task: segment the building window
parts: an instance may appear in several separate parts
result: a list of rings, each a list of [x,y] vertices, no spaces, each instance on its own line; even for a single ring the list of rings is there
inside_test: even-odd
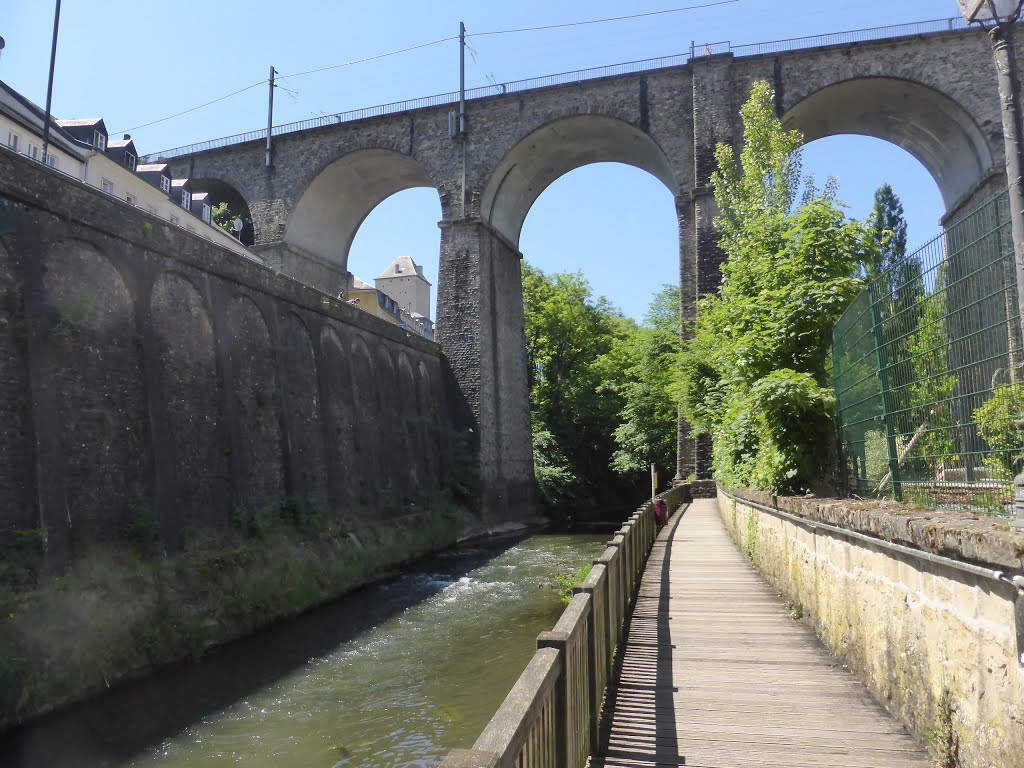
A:
[[[126,152],[125,157],[125,166],[130,170],[134,171],[136,167],[137,159],[135,155]]]
[[[39,147],[35,146],[36,145],[30,143],[28,146],[28,154],[31,159],[35,160],[39,160]]]
[[[212,222],[212,210],[210,204],[203,204],[202,211],[202,220],[208,224]]]
[[[167,176],[161,175],[160,180],[160,189],[165,192],[169,192],[171,187],[171,179]]]
[[[19,145],[19,136],[11,131],[9,131],[8,143],[8,147],[14,150],[17,150]]]
[[[126,194],[126,202],[134,206],[136,205],[137,201],[135,196],[129,193],[130,194]]]
[[[187,210],[190,208],[191,200],[191,193],[185,190],[182,190],[181,207]]]
[[[106,135],[98,130],[94,132],[94,145],[97,150],[102,151],[106,150],[106,145],[107,139]]]
[[[57,169],[58,167],[58,160],[57,156],[51,153],[47,153],[46,160],[46,164],[52,168]]]
[[[100,187],[102,191],[109,194],[113,194],[113,183],[106,179],[102,179],[101,182]]]

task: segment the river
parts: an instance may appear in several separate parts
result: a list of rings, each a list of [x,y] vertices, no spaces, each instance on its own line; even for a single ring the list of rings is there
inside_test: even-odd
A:
[[[533,654],[536,634],[552,626],[564,607],[553,584],[554,574],[570,573],[602,552],[605,535],[539,535],[502,547],[462,548],[422,561],[403,575],[360,590],[325,607],[209,653],[204,660],[153,675],[0,739],[0,765],[15,768],[157,768],[230,766],[318,768],[399,768],[436,766],[451,747],[470,747]]]

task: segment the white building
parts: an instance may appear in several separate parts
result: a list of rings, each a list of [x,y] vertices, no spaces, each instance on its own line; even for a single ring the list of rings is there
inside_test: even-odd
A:
[[[422,267],[417,265],[410,256],[400,256],[375,279],[375,286],[396,301],[400,307],[411,315],[425,319],[429,324],[431,291],[431,285],[424,276]]]
[[[139,155],[130,136],[111,140],[102,118],[71,120],[51,120],[47,164],[67,175],[231,250],[249,259],[263,263],[263,259],[250,251],[231,235],[212,223],[212,211],[206,195],[193,195],[186,180],[173,180],[168,172],[158,175],[167,179],[151,178],[138,163]],[[0,146],[38,160],[42,160],[42,137],[45,114],[43,109],[0,81]]]

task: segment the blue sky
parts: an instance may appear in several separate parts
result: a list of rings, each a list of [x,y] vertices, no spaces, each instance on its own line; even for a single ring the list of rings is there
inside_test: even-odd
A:
[[[334,65],[456,35],[460,19],[471,33],[565,23],[704,4],[715,0],[664,0],[486,3],[457,0],[443,4],[402,1],[368,3],[337,0],[170,2],[163,0],[63,0],[52,110],[60,117],[103,117],[113,135],[129,130],[144,153],[266,126],[266,85],[177,118],[139,127],[264,80],[271,64],[283,75]],[[739,44],[957,16],[956,0],[826,0],[741,0],[731,3],[638,19],[545,31],[469,38],[474,53],[467,62],[467,87],[683,52],[690,44],[724,40]],[[664,283],[678,280],[677,231],[671,193],[653,177],[631,167],[605,164],[581,168],[557,180],[538,200],[525,223],[520,247],[528,260],[546,271],[582,270],[594,287],[629,315],[641,319],[651,295]],[[457,89],[458,43],[450,41],[403,54],[282,81],[275,98],[275,124]],[[885,180],[892,184],[907,210],[912,246],[934,236],[943,207],[935,183],[919,163],[898,147],[873,139],[842,136],[814,142],[805,148],[804,167],[821,180],[834,173],[851,216],[864,216],[870,209],[873,190]],[[408,190],[385,201],[367,218],[354,243],[349,269],[370,280],[398,255],[410,255],[423,265],[436,290],[439,204],[433,190]],[[0,78],[41,105],[45,98],[54,2],[5,0],[0,30],[7,46],[0,56]]]

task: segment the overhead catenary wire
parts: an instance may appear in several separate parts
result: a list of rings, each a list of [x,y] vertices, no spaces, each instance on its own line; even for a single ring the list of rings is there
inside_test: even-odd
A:
[[[715,0],[700,4],[620,16],[540,26],[488,31],[467,34],[466,37],[478,37],[515,34],[607,23],[676,13],[729,4],[737,3],[742,0]],[[277,81],[289,78],[294,78],[351,66],[402,54],[457,40],[459,36],[455,35],[437,39],[399,49],[313,69],[277,76]],[[114,133],[126,133],[155,125],[199,110],[267,83],[269,79],[265,78],[259,81],[225,95],[183,111]],[[470,49],[475,61],[476,52]]]
[[[740,0],[715,0],[715,1],[702,4],[670,9],[598,19],[539,26],[481,32],[468,34],[467,37],[477,37],[531,32],[614,22],[661,15],[670,14],[740,2]]]
[[[129,133],[132,131],[147,127],[196,111],[267,83],[269,79],[265,78],[259,81],[233,92],[217,98],[205,103],[165,117],[143,124],[122,130],[114,131],[113,134],[124,133]]]

